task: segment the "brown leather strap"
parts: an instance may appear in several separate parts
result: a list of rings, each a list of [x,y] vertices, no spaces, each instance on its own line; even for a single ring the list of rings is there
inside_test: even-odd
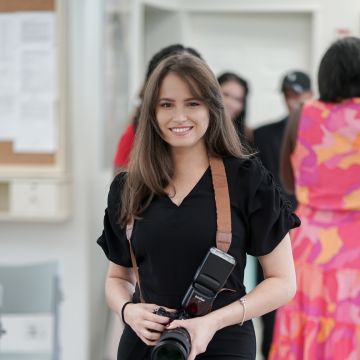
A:
[[[131,218],[126,226],[126,234],[129,244],[131,258],[133,270],[134,270],[137,283],[137,284],[139,288],[140,297],[140,301],[141,303],[145,303],[141,289],[140,283],[139,270],[134,252],[132,246],[131,241],[131,237],[134,225],[134,219],[132,216]]]
[[[229,195],[227,178],[223,161],[221,158],[210,157],[210,166],[212,174],[212,178],[215,196],[216,207],[217,215],[217,222],[216,245],[221,251],[227,252],[231,244],[232,237],[231,222],[231,216],[230,199]]]
[[[221,251],[227,252],[231,244],[232,237],[231,226],[231,212],[227,178],[223,161],[221,158],[210,157],[209,159],[215,196],[216,209],[217,213],[217,222],[216,245]],[[126,227],[126,235],[129,242],[130,252],[132,264],[135,274],[140,294],[140,301],[144,304],[144,300],[140,285],[139,271],[136,259],[131,242],[131,238],[134,225],[134,218],[132,217],[129,221]]]

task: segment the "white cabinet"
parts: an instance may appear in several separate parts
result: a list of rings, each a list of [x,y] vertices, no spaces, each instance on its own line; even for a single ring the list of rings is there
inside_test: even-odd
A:
[[[59,179],[13,178],[15,179],[1,180],[0,191],[0,220],[57,221],[65,220],[69,214],[69,181],[65,178]]]

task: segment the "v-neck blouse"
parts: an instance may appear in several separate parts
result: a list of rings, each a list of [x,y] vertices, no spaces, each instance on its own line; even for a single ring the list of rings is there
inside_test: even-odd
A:
[[[196,183],[193,187],[188,193],[182,200],[180,204],[176,204],[171,198],[171,196],[167,196],[167,197],[172,204],[176,207],[181,207],[182,203],[190,197],[191,197],[193,192],[196,192],[196,190],[200,185],[204,179],[208,172],[212,171],[211,170],[209,165],[203,174]]]
[[[141,285],[145,301],[173,308],[179,308],[181,300],[192,280],[197,269],[210,247],[215,246],[216,222],[216,209],[210,168],[208,168],[198,182],[178,207],[166,196],[155,196],[149,207],[141,215],[142,219],[136,221],[131,239],[139,268]],[[235,257],[237,264],[225,287],[236,291],[220,293],[213,307],[215,308],[226,305],[245,294],[245,288],[243,284],[247,253],[254,256],[260,256],[270,253],[284,237],[289,230],[300,225],[300,220],[292,212],[279,187],[275,185],[272,175],[254,158],[243,160],[227,156],[224,161],[228,182],[231,206],[232,226],[232,242],[228,253]],[[119,226],[118,221],[120,205],[120,196],[126,173],[121,173],[112,181],[108,197],[108,206],[105,212],[103,233],[97,241],[110,261],[126,267],[131,267],[129,246],[124,229]],[[133,299],[138,302],[138,291]]]

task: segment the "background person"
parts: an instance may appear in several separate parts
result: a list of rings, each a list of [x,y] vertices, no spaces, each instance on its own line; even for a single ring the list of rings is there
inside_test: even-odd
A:
[[[262,126],[254,130],[253,135],[253,145],[258,152],[258,155],[265,167],[272,173],[277,184],[281,187],[280,174],[280,159],[281,147],[286,126],[289,118],[298,106],[308,99],[312,98],[311,81],[309,77],[306,73],[299,71],[291,71],[284,75],[281,84],[281,90],[287,111],[287,115],[279,121]],[[268,357],[272,341],[275,318],[275,311],[263,315],[265,316],[261,317],[262,325],[262,338],[261,351],[266,360]],[[294,195],[285,192],[285,196],[290,203],[294,211],[296,207],[296,199]],[[263,279],[263,274],[260,264],[257,264],[257,282],[260,283]]]
[[[251,131],[246,124],[247,104],[247,100],[249,93],[249,86],[247,81],[243,78],[236,74],[232,72],[225,72],[218,76],[218,81],[221,87],[222,93],[224,97],[224,101],[226,109],[231,118],[234,122],[237,131],[242,141],[248,141],[251,137]]]
[[[360,359],[360,245],[359,241],[360,225],[360,38],[350,37],[338,41],[331,45],[321,60],[318,75],[320,99],[307,102],[290,120],[285,134],[281,165],[282,176],[284,185],[288,191],[295,191],[298,202],[297,212],[303,223],[302,227],[294,231],[292,240],[297,276],[298,290],[295,299],[277,311],[273,345],[269,359],[317,360],[322,359],[343,360]]]

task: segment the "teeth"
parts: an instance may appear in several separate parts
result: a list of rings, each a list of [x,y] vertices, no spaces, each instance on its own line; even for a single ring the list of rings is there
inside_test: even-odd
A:
[[[188,128],[172,128],[171,131],[179,133],[188,131],[192,128],[190,127],[186,127]]]

